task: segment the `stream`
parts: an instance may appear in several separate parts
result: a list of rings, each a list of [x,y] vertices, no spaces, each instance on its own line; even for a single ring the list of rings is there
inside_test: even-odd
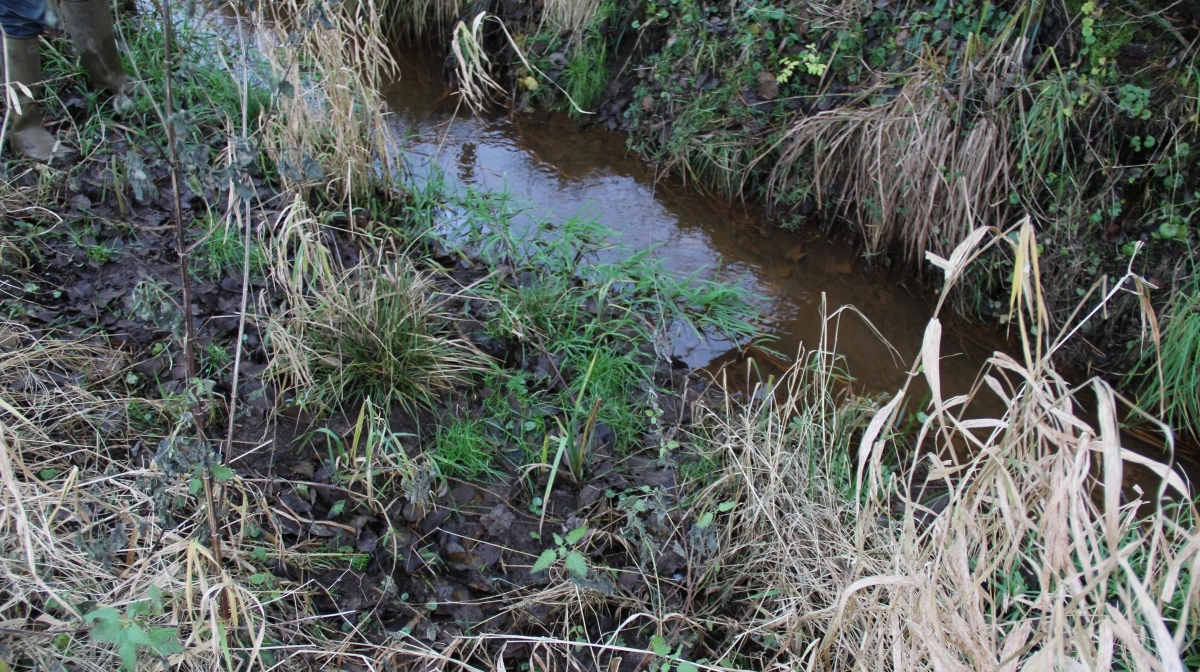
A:
[[[801,348],[814,349],[822,336],[822,304],[827,315],[844,306],[853,306],[896,350],[889,349],[862,319],[849,310],[830,333],[861,393],[894,391],[904,383],[909,365],[917,353],[936,299],[924,292],[916,278],[869,268],[845,240],[832,240],[809,227],[794,233],[782,229],[755,206],[722,203],[673,178],[662,178],[627,150],[625,134],[581,126],[563,114],[545,113],[477,118],[455,109],[457,98],[445,93],[436,67],[414,67],[411,63],[383,93],[392,111],[397,137],[408,137],[403,147],[409,166],[419,175],[439,166],[448,183],[510,192],[515,205],[556,221],[582,213],[617,232],[610,243],[626,252],[656,247],[655,254],[668,270],[685,275],[695,273],[737,283],[759,296],[775,351],[793,359]],[[999,338],[989,329],[982,336],[948,327],[943,340],[942,382],[948,394],[966,393]],[[683,336],[675,341],[675,353],[691,366],[712,372],[740,358],[732,343]],[[757,361],[759,374],[779,373],[776,362]]]

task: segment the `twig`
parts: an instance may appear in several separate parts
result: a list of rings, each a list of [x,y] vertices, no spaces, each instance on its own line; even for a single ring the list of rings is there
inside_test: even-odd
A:
[[[243,249],[244,247],[242,283],[238,327],[235,347],[228,414],[227,437],[223,453],[223,461],[228,464],[232,451],[238,391],[247,309],[249,287],[251,217],[250,203],[246,200],[244,216]],[[243,68],[242,95],[242,137],[248,137],[248,68]],[[244,59],[248,58],[245,53],[245,42],[240,13],[234,5],[235,17],[237,22],[239,39]],[[237,191],[230,183],[230,195],[236,195]]]
[[[181,195],[179,185],[179,164],[175,141],[172,77],[174,65],[173,42],[173,22],[171,14],[170,0],[161,0],[160,4],[164,25],[164,115],[163,122],[166,135],[176,231],[183,300],[184,325],[185,329],[183,347],[186,368],[189,382],[197,376],[194,352],[194,322],[191,310],[191,286],[186,231],[183,221]],[[202,413],[194,413],[198,430],[203,437]]]
[[[170,0],[160,0],[159,5],[163,16],[164,46],[164,108],[162,116],[168,149],[168,162],[172,188],[173,204],[181,280],[184,325],[183,348],[189,385],[197,376],[194,348],[194,323],[192,312],[190,268],[188,263],[189,253],[186,242],[186,231],[183,221],[181,196],[179,184],[179,164],[175,141],[172,79],[174,64],[173,42],[174,32]],[[215,511],[218,488],[210,467],[205,470],[204,485],[211,551],[215,564],[219,567],[222,563],[221,528]],[[194,424],[200,441],[206,442],[204,424],[204,402],[197,393],[196,405],[192,410]],[[227,595],[222,593],[221,606],[223,616],[228,616],[230,609]]]

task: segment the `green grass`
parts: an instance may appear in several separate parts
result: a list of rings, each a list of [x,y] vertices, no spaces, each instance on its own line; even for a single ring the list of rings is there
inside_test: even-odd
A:
[[[586,414],[599,401],[596,422],[610,425],[616,436],[616,448],[624,450],[630,449],[640,442],[641,435],[647,428],[654,411],[646,399],[645,390],[652,386],[653,367],[648,357],[641,353],[624,348],[616,344],[605,344],[575,351],[565,360],[563,368],[568,377],[569,393],[563,402],[573,404],[578,398],[578,408]],[[581,425],[585,418],[579,418]]]
[[[1161,404],[1165,418],[1176,431],[1200,438],[1200,345],[1200,289],[1194,281],[1189,289],[1176,293],[1167,312],[1168,319],[1162,331],[1161,356],[1161,379],[1154,361],[1160,356],[1152,346],[1145,349],[1130,382],[1140,379],[1145,380],[1145,390],[1140,398],[1140,405],[1156,416]]]
[[[451,417],[440,426],[436,434],[434,451],[431,456],[444,476],[466,479],[475,479],[483,475],[498,476],[502,474],[492,465],[496,454],[497,441],[487,433],[487,424],[480,419]]]
[[[242,276],[246,247],[241,233],[234,227],[212,219],[207,225],[207,231],[201,241],[192,252],[189,258],[192,278],[216,281],[227,275],[238,278]],[[261,280],[267,263],[263,249],[253,240],[250,247],[249,268],[251,282]]]
[[[213,154],[210,139],[225,136],[233,122],[240,124],[244,108],[251,125],[271,106],[271,92],[257,73],[265,71],[261,55],[246,58],[239,54],[224,53],[224,58],[235,65],[231,68],[222,63],[220,38],[181,11],[174,16],[181,20],[175,32],[174,109],[183,167],[196,177],[212,171]],[[127,136],[143,144],[165,146],[166,135],[155,108],[165,101],[165,51],[161,20],[155,12],[147,12],[121,22],[117,37],[119,50],[126,70],[137,83],[133,96],[134,110],[125,118],[114,111],[107,93],[93,90],[70,41],[64,37],[50,40],[51,48],[43,51],[43,75],[47,80],[66,83],[54,85],[62,97],[69,88],[79,91],[86,102],[87,113],[79,123],[77,142],[85,159],[105,154],[114,137]],[[246,101],[242,99],[242,73],[234,71],[241,68],[249,69]]]
[[[588,112],[592,112],[600,100],[608,83],[609,75],[607,47],[602,39],[587,39],[572,51],[563,75],[563,88],[577,106]],[[573,116],[583,116],[572,106],[569,113]]]

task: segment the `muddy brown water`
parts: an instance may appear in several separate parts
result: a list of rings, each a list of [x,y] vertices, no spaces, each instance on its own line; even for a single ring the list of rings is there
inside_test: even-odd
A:
[[[700,273],[740,284],[760,297],[767,330],[778,340],[770,347],[788,357],[817,346],[822,336],[822,309],[827,315],[846,305],[862,313],[894,349],[889,349],[862,319],[847,312],[829,333],[863,392],[895,391],[904,383],[908,366],[917,354],[935,302],[913,278],[866,267],[849,242],[830,239],[813,230],[785,232],[755,207],[722,203],[673,178],[663,178],[627,151],[625,134],[584,127],[562,114],[523,114],[479,119],[456,111],[456,98],[445,93],[435,67],[410,67],[384,91],[399,137],[408,136],[404,149],[415,172],[428,174],[431,165],[440,166],[448,183],[509,191],[515,203],[554,220],[585,213],[616,232],[610,243],[630,251],[656,247],[655,254],[669,271],[684,274]],[[978,336],[961,329],[948,329],[943,342],[943,382],[950,394],[967,392],[990,352],[1001,342],[992,332]],[[675,353],[692,366],[714,370],[739,358],[731,343],[676,333]],[[759,371],[778,372],[760,364]]]

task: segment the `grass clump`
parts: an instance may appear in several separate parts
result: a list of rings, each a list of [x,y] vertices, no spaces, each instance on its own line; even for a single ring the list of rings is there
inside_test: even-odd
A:
[[[440,426],[436,435],[432,457],[442,475],[467,480],[475,479],[483,475],[499,476],[501,474],[492,466],[496,451],[496,440],[489,435],[486,423],[480,419],[452,417]]]
[[[276,320],[271,334],[277,353],[275,372],[287,389],[296,390],[296,402],[303,407],[329,411],[368,398],[380,403],[393,402],[411,410],[434,407],[436,395],[466,381],[471,374],[484,371],[484,358],[468,343],[454,335],[431,276],[416,270],[411,263],[401,259],[388,269],[367,265],[350,271],[326,292],[309,298],[281,320]]]
[[[1143,408],[1153,409],[1171,424],[1175,430],[1200,439],[1200,286],[1193,282],[1189,288],[1176,293],[1166,313],[1167,319],[1161,333],[1161,341],[1144,351],[1138,366],[1129,378],[1130,382],[1144,382],[1144,390],[1140,399]]]

